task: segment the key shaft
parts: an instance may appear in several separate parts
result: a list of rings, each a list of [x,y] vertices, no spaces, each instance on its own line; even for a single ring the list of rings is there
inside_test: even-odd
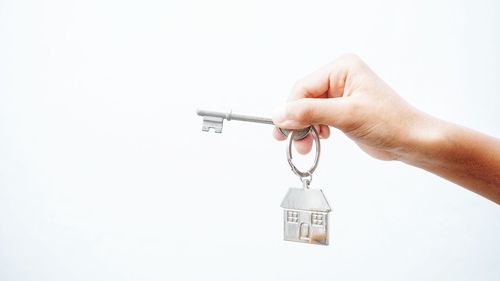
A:
[[[228,120],[228,121],[235,120],[241,121],[258,123],[274,125],[274,124],[271,118],[262,117],[246,115],[233,113],[232,110],[226,113],[224,112],[214,111],[210,110],[198,109],[197,112],[198,115],[205,117],[205,116],[221,118]]]
[[[203,117],[203,122],[202,131],[208,131],[212,129],[217,133],[221,133],[224,119],[228,121],[235,120],[247,122],[259,123],[264,124],[275,125],[271,118],[255,116],[233,113],[231,109],[229,112],[212,111],[214,110],[197,109],[197,114]],[[298,140],[302,139],[310,133],[310,127],[307,128],[301,129],[296,133],[294,140]],[[288,136],[291,130],[284,129],[277,127],[283,136]]]

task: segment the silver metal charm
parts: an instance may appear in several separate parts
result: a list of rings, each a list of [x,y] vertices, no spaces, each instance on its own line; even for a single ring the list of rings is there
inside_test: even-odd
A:
[[[301,130],[287,130],[278,128],[283,135],[288,137],[287,158],[289,164],[295,174],[299,176],[303,184],[303,188],[290,188],[282,202],[284,226],[284,240],[314,244],[324,245],[328,245],[329,241],[328,216],[331,209],[321,189],[310,189],[309,185],[312,179],[312,175],[318,164],[320,153],[320,142],[318,133],[314,127],[311,126]],[[197,114],[203,117],[202,130],[207,132],[211,129],[218,133],[222,133],[223,124],[224,120],[235,120],[274,125],[272,119],[268,118],[236,114],[231,111],[227,112],[228,113],[206,110],[197,109]],[[302,139],[309,134],[311,134],[316,144],[316,153],[313,165],[306,171],[299,170],[292,162],[292,141]]]
[[[230,121],[235,120],[265,124],[275,125],[274,124],[271,118],[262,117],[239,114],[233,113],[232,110],[228,112],[221,112],[209,110],[199,109],[197,111],[198,116],[203,116],[202,131],[208,132],[211,128],[217,133],[222,133],[223,123],[224,120]],[[311,127],[301,129],[296,131],[298,132],[294,135],[294,140],[299,140],[304,138],[310,133]],[[283,136],[288,136],[291,131],[286,129],[278,128],[278,129]]]
[[[321,189],[310,189],[309,185],[312,179],[312,175],[318,164],[320,152],[320,143],[318,134],[314,127],[312,127],[312,135],[316,143],[316,154],[314,162],[310,169],[304,172],[299,170],[292,162],[291,146],[295,131],[290,134],[288,141],[287,158],[293,172],[299,176],[303,184],[303,188],[290,188],[280,206],[284,209],[283,217],[284,223],[284,240],[289,241],[308,243],[312,244],[329,245],[328,216],[331,209],[326,198]]]

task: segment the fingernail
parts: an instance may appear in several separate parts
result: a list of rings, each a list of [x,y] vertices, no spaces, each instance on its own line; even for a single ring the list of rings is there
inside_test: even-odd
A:
[[[273,122],[277,125],[285,121],[286,119],[286,106],[287,105],[283,104],[277,107],[276,107],[273,113]]]

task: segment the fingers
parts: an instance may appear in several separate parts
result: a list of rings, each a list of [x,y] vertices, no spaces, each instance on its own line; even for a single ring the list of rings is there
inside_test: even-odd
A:
[[[277,126],[288,129],[298,129],[306,127],[312,124],[323,124],[340,128],[342,128],[349,118],[355,108],[354,103],[347,98],[320,99],[310,98],[298,99],[300,100],[291,101],[277,108],[273,116],[273,121]]]
[[[285,140],[288,138],[282,134],[279,130],[278,128],[274,127],[273,132],[273,136],[276,140],[281,141]]]
[[[355,55],[343,55],[332,63],[308,75],[296,83],[292,90],[287,103],[277,108],[273,116],[273,121],[277,126],[287,129],[297,129],[304,128],[313,124],[325,124],[317,127],[320,138],[328,138],[330,134],[330,130],[328,126],[333,126],[342,129],[349,127],[353,122],[356,106],[353,98],[349,97],[352,87],[351,81],[359,74],[369,70],[369,69],[360,58]],[[312,147],[312,137],[308,136],[302,140],[294,142],[296,148],[299,153],[304,154],[308,153]],[[287,138],[280,134],[276,129],[273,134],[277,140],[283,140]]]
[[[326,125],[315,125],[315,127],[319,135],[320,140],[321,139],[325,139],[329,138],[330,134],[330,128]],[[273,136],[276,140],[281,141],[286,140],[287,138],[287,136],[285,136],[281,133],[279,129],[275,127],[273,130]]]
[[[313,143],[313,138],[311,134],[310,134],[305,137],[305,138],[300,140],[294,141],[294,144],[295,148],[299,154],[303,154],[303,155],[307,154],[311,151]],[[328,138],[330,134],[330,130],[328,126],[324,125],[315,125],[315,127],[317,131],[320,138],[320,139],[324,139]]]
[[[309,133],[309,135],[305,137],[306,138],[300,140],[294,141],[294,145],[299,154],[306,154],[310,152],[312,148],[313,140],[312,136]],[[321,139],[325,139],[329,137],[330,135],[330,129],[328,126],[324,125],[315,125],[315,127]],[[286,140],[287,138],[288,137],[282,135],[280,131],[276,128],[274,128],[273,134],[274,138],[280,141]]]
[[[313,140],[312,136],[309,134],[304,138],[300,140],[296,141],[294,141],[294,146],[298,153],[304,155],[310,152],[312,148]]]
[[[326,125],[319,125],[319,130],[318,128],[319,136],[321,139],[325,139],[329,138],[330,134],[330,128]]]
[[[330,98],[341,97],[343,96],[347,78],[367,66],[363,62],[357,55],[348,54],[340,57],[330,64],[325,66],[301,79],[294,86],[288,100],[291,101],[303,98]]]

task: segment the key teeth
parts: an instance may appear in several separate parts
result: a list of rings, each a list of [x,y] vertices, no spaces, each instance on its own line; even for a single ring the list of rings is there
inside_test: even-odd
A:
[[[210,130],[210,128],[211,130],[212,128],[215,133],[222,133],[222,129],[221,127],[207,126],[202,126],[202,131],[207,132],[211,131]]]
[[[204,117],[203,121],[202,130],[202,131],[209,132],[211,128],[216,133],[222,133],[223,122],[223,118],[211,117]]]

